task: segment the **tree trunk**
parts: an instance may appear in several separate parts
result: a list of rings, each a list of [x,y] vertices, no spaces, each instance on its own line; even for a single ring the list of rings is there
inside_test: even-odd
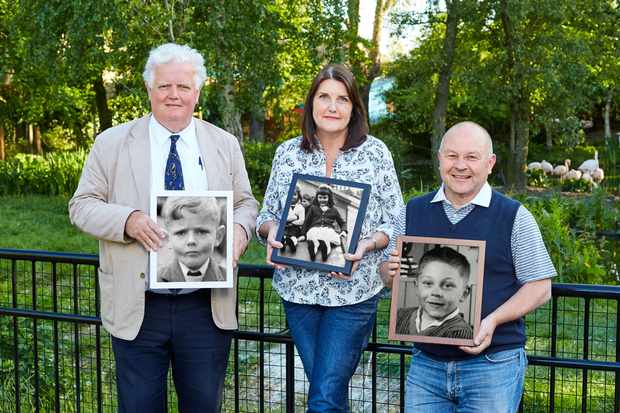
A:
[[[4,161],[6,157],[5,150],[5,130],[3,126],[0,126],[0,161]]]
[[[167,22],[168,24],[168,29],[169,41],[173,43],[175,43],[176,42],[174,32],[174,28],[173,17],[174,9],[170,7],[168,0],[164,0],[164,4],[165,8],[169,11],[171,15]]]
[[[102,78],[98,77],[95,81],[93,85],[95,93],[95,102],[98,114],[99,120],[99,130],[100,132],[109,128],[112,126],[112,113],[108,106],[107,96],[106,91]]]
[[[526,190],[527,184],[526,166],[527,160],[529,137],[529,105],[525,96],[519,96],[516,103],[515,140],[515,148],[513,153],[511,153],[510,159],[512,163],[510,167],[513,180],[508,180],[508,186],[519,192]]]
[[[31,124],[26,124],[25,127],[25,136],[28,141],[28,145],[30,153],[34,153],[34,149],[33,136],[34,135],[33,128]]]
[[[234,89],[230,81],[227,81],[222,90],[222,94],[221,98],[223,104],[221,109],[222,119],[222,127],[237,138],[241,147],[243,144],[243,131],[241,121],[241,115],[234,101]]]
[[[381,70],[381,64],[380,47],[383,29],[383,24],[386,13],[390,8],[394,6],[396,0],[377,0],[376,4],[373,27],[373,34],[369,56],[371,63],[366,76],[366,82],[362,90],[362,97],[368,119],[369,115],[369,95],[371,86],[373,81],[379,74]]]
[[[265,138],[264,130],[265,116],[264,110],[259,110],[254,112],[250,116],[250,126],[249,135],[250,139],[261,142],[264,142]]]
[[[256,98],[252,104],[250,112],[249,138],[256,141],[264,142],[265,136],[264,128],[265,122],[265,116],[264,101],[263,97],[265,89],[265,84],[263,81],[259,81],[255,88]]]
[[[449,88],[452,71],[456,43],[457,27],[459,19],[457,14],[458,10],[458,0],[446,0],[447,16],[444,40],[442,54],[442,62],[439,73],[439,78],[436,90],[435,103],[435,107],[432,116],[431,157],[434,167],[433,169],[437,178],[440,179],[439,170],[439,163],[436,155],[439,149],[440,143],[446,129],[446,119],[449,97]]]
[[[525,172],[529,139],[529,99],[523,76],[523,71],[519,64],[516,42],[514,35],[514,28],[508,10],[507,0],[502,0],[500,4],[500,16],[507,56],[508,87],[510,88],[511,126],[511,147],[508,155],[506,175],[506,187],[518,191],[522,191],[526,189],[527,180]]]
[[[354,37],[358,36],[359,21],[360,17],[359,10],[360,4],[359,0],[348,0],[348,7],[347,11],[349,23],[349,31]],[[358,46],[353,43],[350,45],[350,49]]]
[[[33,152],[37,154],[38,155],[42,155],[43,151],[41,139],[41,131],[39,126],[38,125],[34,125],[33,130]]]
[[[613,93],[611,87],[607,92],[606,97],[605,104],[603,112],[604,126],[604,133],[605,143],[611,138],[612,131],[611,133],[610,116],[611,108]]]
[[[553,128],[550,128],[548,122],[546,122],[544,126],[545,128],[545,138],[546,136],[545,146],[547,150],[551,150],[553,146],[552,131]]]

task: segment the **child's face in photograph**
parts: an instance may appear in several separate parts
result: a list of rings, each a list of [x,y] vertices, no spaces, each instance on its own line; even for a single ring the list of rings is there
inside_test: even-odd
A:
[[[169,237],[172,247],[179,261],[192,270],[198,270],[212,254],[214,248],[220,244],[223,238],[224,232],[224,226],[218,226],[213,216],[209,214],[200,213],[196,214],[185,211],[181,219],[169,221],[168,227]]]
[[[302,197],[302,198],[301,202],[305,209],[311,205],[312,201],[312,199],[310,198]]]
[[[438,320],[442,319],[454,311],[457,307],[459,302],[462,302],[468,296],[468,291],[466,281],[455,267],[440,261],[430,261],[425,264],[417,279],[416,283],[418,291],[418,297],[424,313],[434,319]]]
[[[317,196],[317,200],[320,206],[321,205],[326,205],[328,204],[329,196],[325,194],[318,194]]]

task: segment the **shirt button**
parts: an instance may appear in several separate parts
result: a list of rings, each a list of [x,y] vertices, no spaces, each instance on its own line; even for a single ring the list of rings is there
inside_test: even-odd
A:
[[[146,278],[145,277],[145,275],[142,271],[142,273],[140,273],[139,277],[142,279]]]

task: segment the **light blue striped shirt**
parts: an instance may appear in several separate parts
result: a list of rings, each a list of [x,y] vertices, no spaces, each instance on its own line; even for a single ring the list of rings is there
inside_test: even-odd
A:
[[[516,276],[520,283],[524,283],[557,276],[557,274],[543,241],[539,228],[533,216],[524,206],[520,205],[516,215],[511,234],[511,243],[512,255]],[[468,215],[475,207],[482,207],[487,208],[490,204],[493,189],[486,182],[477,195],[467,204],[460,208],[455,208],[445,196],[443,183],[430,203],[441,202],[447,217],[452,224],[456,224]],[[396,219],[394,226],[394,235],[404,235],[406,227],[406,205],[400,212]],[[390,243],[384,253],[387,260],[387,254],[396,248],[396,236],[390,238]]]

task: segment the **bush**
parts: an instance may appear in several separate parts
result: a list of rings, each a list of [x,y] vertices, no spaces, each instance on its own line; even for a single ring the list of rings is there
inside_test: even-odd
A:
[[[83,166],[88,154],[84,149],[71,152],[63,152],[49,153],[43,156],[19,153],[9,160],[0,162],[0,195],[40,194],[47,195],[72,195],[77,187]],[[262,197],[266,189],[271,169],[271,165],[277,144],[248,142],[244,146],[246,166],[251,183],[253,192],[256,197]]]
[[[616,284],[617,280],[614,275],[611,267],[607,268],[606,264],[610,263],[610,256],[614,254],[611,243],[605,239],[597,238],[596,233],[587,231],[577,231],[571,227],[571,223],[583,229],[589,219],[585,219],[584,210],[589,209],[583,200],[570,200],[556,195],[548,199],[529,197],[522,200],[527,209],[533,214],[540,227],[543,238],[555,267],[559,275],[557,282],[603,284]],[[603,202],[599,199],[591,202]],[[593,211],[594,217],[598,213]],[[592,229],[591,223],[587,227]]]
[[[83,149],[72,152],[49,153],[43,156],[27,154],[18,154],[12,159],[0,162],[0,195],[15,194],[71,195],[76,189],[87,154]]]
[[[250,142],[244,143],[244,156],[246,164],[246,168],[249,176],[254,197],[261,201],[266,190],[270,175],[272,162],[276,149],[278,145],[270,143]]]
[[[550,180],[547,176],[542,169],[535,169],[537,170],[527,171],[527,185],[529,186],[541,188],[548,188],[551,184]]]

